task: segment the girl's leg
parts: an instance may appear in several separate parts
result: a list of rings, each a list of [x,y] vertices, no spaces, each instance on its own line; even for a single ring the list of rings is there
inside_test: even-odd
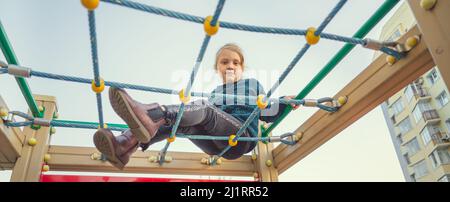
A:
[[[242,125],[241,122],[229,114],[216,107],[207,101],[205,100],[198,100],[185,105],[185,109],[178,128],[177,133],[181,133],[193,135],[228,136],[232,134],[236,134]],[[162,105],[167,122],[168,125],[160,127],[160,128],[155,136],[150,142],[150,144],[166,139],[169,135],[172,129],[172,126],[175,122],[179,107],[179,105]],[[211,155],[218,155],[224,148],[228,146],[228,141],[208,140],[190,140],[205,152]],[[227,159],[236,159],[251,150],[256,146],[256,142],[239,142],[222,156]],[[241,136],[250,136],[247,131]]]
[[[109,94],[111,104],[116,113],[126,122],[134,136],[142,143],[149,143],[157,135],[159,128],[165,125],[170,126],[174,124],[178,113],[179,105],[175,105],[159,106],[157,103],[145,104],[140,103],[134,100],[122,89],[110,87]],[[195,135],[198,131],[203,131],[203,134],[217,136],[228,136],[236,133],[242,125],[240,121],[205,100],[199,100],[185,105],[185,109],[177,132]],[[199,147],[206,152],[218,154],[228,145],[228,141],[191,140]],[[234,159],[238,158],[255,147],[256,142],[239,142],[222,156],[227,159]],[[247,130],[241,136],[250,136]],[[164,140],[167,136],[167,132],[165,138],[153,140]]]

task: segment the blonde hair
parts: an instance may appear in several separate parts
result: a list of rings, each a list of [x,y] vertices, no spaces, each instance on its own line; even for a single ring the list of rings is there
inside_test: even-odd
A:
[[[244,71],[244,55],[242,49],[237,45],[233,43],[228,43],[223,46],[217,51],[216,56],[214,67],[215,71],[217,68],[218,60],[219,56],[222,52],[224,50],[229,50],[234,52],[238,54],[239,55],[242,68]]]

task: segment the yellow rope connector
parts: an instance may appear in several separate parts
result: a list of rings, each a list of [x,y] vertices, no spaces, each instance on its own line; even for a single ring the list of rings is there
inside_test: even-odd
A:
[[[236,140],[237,141],[233,141],[236,136],[237,135],[232,134],[234,135],[230,135],[229,138],[228,142],[231,147],[232,145],[232,147],[237,145],[238,141]]]
[[[90,156],[91,160],[100,160],[101,158],[101,154],[97,153],[92,153]]]
[[[213,157],[208,157],[210,158],[203,157],[201,160],[201,164],[206,165],[210,165],[212,163]],[[216,161],[216,165],[221,165],[222,163],[222,159],[220,158],[219,157]]]
[[[45,154],[44,157],[44,162],[48,163],[51,159],[51,155],[49,154]]]
[[[315,35],[316,29],[317,28],[311,27],[307,29],[306,32],[305,36],[306,40],[309,45],[314,45],[318,43],[320,39],[320,36],[317,36]]]
[[[42,113],[43,111],[44,113],[44,107],[43,106],[39,106],[38,109],[38,111]]]
[[[101,77],[100,79],[100,86],[96,86],[95,81],[95,79],[93,80],[92,81],[91,87],[94,92],[96,93],[100,93],[104,90],[105,86],[105,83],[103,79]]]
[[[171,143],[175,141],[176,137],[177,136],[175,136],[167,138],[167,142]]]
[[[435,4],[436,4],[437,0],[421,0],[420,5],[423,9],[428,10],[432,10],[430,9],[434,8]]]
[[[149,162],[154,163],[158,162],[158,157],[156,156],[150,156],[148,159]]]
[[[218,31],[220,26],[220,24],[218,20],[215,26],[211,26],[211,24],[210,24],[213,18],[213,16],[207,16],[204,21],[204,30],[207,34],[209,36],[215,35]]]
[[[303,132],[299,132],[297,133],[293,136],[292,136],[294,141],[298,142],[299,141],[301,140],[303,136]]]
[[[259,176],[258,172],[254,172],[253,175],[254,178],[257,179],[259,178]]]
[[[386,62],[390,65],[391,65],[395,64],[396,60],[396,58],[390,55],[389,54],[386,58]]]
[[[35,146],[37,144],[37,140],[35,138],[31,138],[27,140],[29,141],[27,142],[29,146]]]
[[[253,153],[251,157],[251,158],[254,162],[257,158],[257,157],[256,153]]]
[[[9,113],[7,109],[3,107],[1,107],[0,110],[0,117],[7,117]]]
[[[99,3],[100,0],[81,0],[82,5],[87,9],[91,11],[96,9],[98,7]]]
[[[108,128],[108,127],[107,123],[104,123],[103,126],[104,129]],[[101,128],[100,125],[100,123],[97,128],[100,129]]]
[[[222,159],[220,158],[219,157],[216,161],[216,165],[221,165],[222,163]]]
[[[201,160],[201,164],[208,165],[209,163],[209,162],[208,158],[202,158]]]
[[[50,135],[52,135],[56,133],[56,128],[52,127],[50,129]]]
[[[173,161],[173,158],[170,156],[165,156],[164,161],[167,163],[169,163]]]
[[[179,93],[179,98],[181,102],[185,104],[190,101],[191,97],[190,92],[189,94],[186,98],[185,94],[185,90],[183,88]]]
[[[271,160],[267,160],[265,163],[267,167],[271,167],[273,163],[272,162]]]
[[[268,102],[266,101],[267,102],[263,102],[263,100],[265,96],[261,94],[262,95],[258,95],[256,102],[256,103],[258,107],[258,108],[263,109],[264,109],[268,106]]]
[[[339,105],[340,106],[341,106],[347,103],[347,96],[340,96],[337,100],[337,101]]]
[[[49,165],[45,164],[42,166],[42,172],[46,172],[50,170],[50,169]]]
[[[407,49],[409,50],[413,48],[418,44],[420,39],[419,36],[414,36],[410,37],[407,39],[405,44]]]

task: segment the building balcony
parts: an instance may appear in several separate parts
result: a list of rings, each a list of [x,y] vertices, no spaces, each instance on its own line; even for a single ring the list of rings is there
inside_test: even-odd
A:
[[[444,132],[438,131],[431,135],[431,141],[432,141],[434,145],[449,144],[450,144],[450,136],[449,134]]]
[[[422,87],[421,88],[417,88],[417,87],[413,90],[414,96],[416,99],[427,98],[431,98],[431,96],[427,89]]]
[[[434,124],[440,121],[440,118],[438,113],[437,110],[433,109],[431,110],[429,110],[422,112],[422,116],[424,121],[425,121],[426,125],[430,124]]]

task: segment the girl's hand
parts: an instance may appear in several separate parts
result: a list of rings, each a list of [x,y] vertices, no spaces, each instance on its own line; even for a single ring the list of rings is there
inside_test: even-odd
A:
[[[287,100],[295,99],[296,96],[292,95],[288,96],[284,96],[283,98]],[[294,110],[298,109],[300,106],[301,105],[297,105],[292,103],[291,106],[293,109]]]

